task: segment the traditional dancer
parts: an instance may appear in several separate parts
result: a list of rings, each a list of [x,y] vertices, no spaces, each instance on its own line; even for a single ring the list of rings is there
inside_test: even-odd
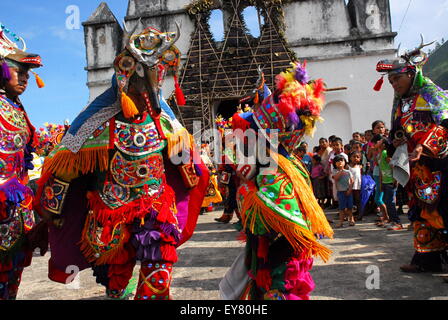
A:
[[[214,164],[210,157],[210,150],[208,144],[203,144],[201,151],[201,158],[202,160],[209,170],[210,178],[205,197],[202,204],[202,210],[213,210],[213,204],[222,202],[222,197],[218,185],[218,180],[217,178],[218,174]]]
[[[33,192],[27,185],[29,180],[28,171],[32,169],[33,152],[35,143],[35,131],[19,98],[25,91],[28,85],[29,71],[42,66],[40,56],[25,52],[26,48],[24,40],[11,32],[8,28],[0,24],[0,132],[1,137],[0,148],[0,299],[12,300],[16,298],[24,268],[30,265],[34,247],[32,235],[42,228],[36,226],[32,204]],[[9,39],[6,34],[23,43],[23,48],[19,49],[15,42]],[[45,240],[40,253],[45,254]],[[43,86],[41,80],[37,77],[39,86]]]
[[[332,237],[333,233],[322,209],[313,195],[310,177],[303,165],[293,154],[294,149],[298,146],[304,134],[311,134],[319,117],[323,102],[322,93],[324,89],[322,80],[309,81],[305,67],[297,62],[291,68],[276,77],[276,90],[264,99],[259,107],[255,107],[253,112],[235,114],[231,120],[239,144],[254,144],[247,136],[241,134],[241,129],[245,134],[252,129],[258,139],[266,139],[268,143],[267,151],[257,148],[256,161],[243,161],[237,156],[237,173],[242,179],[237,195],[238,206],[241,214],[243,229],[247,239],[245,261],[250,279],[240,299],[309,299],[309,293],[314,289],[314,283],[310,275],[314,256],[319,256],[327,261],[331,251],[317,241],[321,236]],[[265,153],[275,161],[275,167],[265,163]]]
[[[176,119],[173,112],[163,98],[160,87],[167,71],[172,67],[177,71],[180,55],[174,44],[180,36],[180,31],[164,33],[150,27],[137,34],[135,30],[129,31],[125,28],[125,48],[116,58],[114,63],[115,71],[111,87],[94,101],[74,120],[62,141],[46,159],[39,185],[38,199],[40,212],[50,224],[49,235],[52,256],[49,262],[49,278],[65,284],[73,270],[81,270],[92,266],[98,283],[104,284],[108,296],[112,298],[123,298],[137,260],[141,262],[138,285],[135,300],[169,299],[173,265],[178,260],[176,248],[189,239],[195,227],[209,179],[208,170],[200,160],[200,154],[196,151],[192,137]]]
[[[415,253],[410,264],[402,266],[401,270],[405,272],[433,272],[442,271],[442,265],[447,257],[446,253],[448,236],[448,134],[448,94],[422,74],[422,68],[427,60],[427,56],[422,50],[426,45],[422,42],[418,48],[406,53],[396,60],[384,60],[379,62],[376,67],[377,71],[387,74],[390,83],[394,89],[395,95],[392,111],[392,123],[390,136],[395,147],[406,144],[408,150],[411,154],[409,160],[411,166],[410,177],[407,187],[410,197],[408,218],[414,222],[414,241]],[[381,89],[382,77],[374,88],[377,90]]]

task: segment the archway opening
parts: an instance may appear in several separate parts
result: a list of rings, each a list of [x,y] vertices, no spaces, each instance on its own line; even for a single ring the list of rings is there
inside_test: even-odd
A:
[[[237,99],[230,99],[226,100],[222,100],[217,103],[216,114],[216,115],[220,115],[227,120],[234,115],[237,111],[239,104],[239,100]]]
[[[208,21],[209,26],[211,34],[212,34],[214,41],[218,42],[223,41],[224,37],[224,21],[223,14],[222,10],[218,9],[216,9],[211,11],[209,20]]]
[[[261,33],[261,29],[264,23],[264,19],[262,15],[258,12],[257,8],[253,6],[248,6],[242,11],[242,15],[244,20],[244,22],[249,33],[252,37],[257,38],[259,37]]]

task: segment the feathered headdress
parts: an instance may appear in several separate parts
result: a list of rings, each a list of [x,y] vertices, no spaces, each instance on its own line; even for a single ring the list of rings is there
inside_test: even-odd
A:
[[[290,68],[276,76],[275,91],[265,98],[259,107],[256,107],[253,113],[234,114],[233,119],[233,129],[239,129],[258,128],[266,137],[271,143],[275,145],[271,138],[273,130],[277,130],[279,141],[289,153],[298,145],[304,134],[312,135],[314,133],[316,122],[321,120],[320,114],[324,105],[324,95],[325,87],[322,79],[310,80],[306,68],[306,63],[294,62]]]

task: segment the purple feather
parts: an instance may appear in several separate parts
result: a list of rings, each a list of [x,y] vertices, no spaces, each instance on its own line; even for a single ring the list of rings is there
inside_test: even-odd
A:
[[[9,69],[9,68],[6,62],[3,62],[0,67],[0,74],[2,79],[8,81],[11,79],[11,75]]]
[[[296,112],[290,112],[288,115],[288,116],[290,123],[294,125],[295,127],[300,121],[300,119]]]
[[[308,83],[309,79],[306,69],[300,64],[298,64],[296,69],[295,72],[295,79],[302,84],[304,84]]]

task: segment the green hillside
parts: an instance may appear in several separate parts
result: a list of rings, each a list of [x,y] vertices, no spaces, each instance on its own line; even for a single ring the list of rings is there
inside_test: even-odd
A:
[[[426,64],[423,69],[425,75],[427,76],[434,82],[442,88],[446,90],[448,89],[448,40],[437,50],[430,55],[429,60]]]

